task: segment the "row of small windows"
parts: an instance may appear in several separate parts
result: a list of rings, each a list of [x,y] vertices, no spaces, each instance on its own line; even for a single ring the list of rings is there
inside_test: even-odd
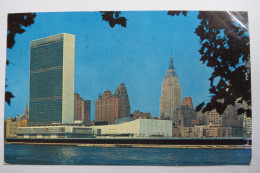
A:
[[[37,73],[31,74],[30,79],[30,81],[44,82],[53,80],[62,80],[62,70],[60,69],[56,70],[54,70],[50,71]],[[55,82],[57,81],[53,81]]]
[[[30,78],[30,98],[47,97],[53,96],[57,96],[62,94],[62,71],[60,68],[59,70],[55,70],[44,72],[39,73],[31,74]]]
[[[62,66],[63,64],[63,62],[61,61],[57,61],[59,60],[53,58],[49,60],[47,60],[47,59],[43,61],[38,61],[34,63],[31,63],[30,70],[31,68],[31,71],[37,70],[41,69],[54,67],[58,66]]]
[[[53,67],[58,66],[62,66],[63,64],[62,58],[61,60],[57,60],[56,58],[52,57],[50,58],[52,59],[47,60],[49,59],[45,59],[44,61],[37,61],[36,59],[36,62],[31,62],[30,69],[32,71],[41,69]]]
[[[65,132],[65,127],[53,127],[51,128],[18,128],[17,132],[20,133],[54,133]]]
[[[56,43],[64,42],[63,41],[64,39],[62,35],[57,35],[56,37],[55,35],[53,39],[53,37],[51,38],[47,38],[36,40],[31,42],[31,47],[38,47],[51,44]]]
[[[57,122],[61,121],[62,107],[62,100],[60,99],[56,100],[48,100],[42,101],[30,102],[30,122],[34,122],[34,121],[38,122],[40,120],[39,124],[41,124],[44,122],[57,121]]]
[[[31,66],[31,70],[36,70],[40,68],[44,68],[53,66],[58,65],[62,65],[63,61],[63,45],[64,44],[61,42],[50,44],[43,46],[31,48],[31,58],[30,62]]]
[[[49,97],[61,96],[62,94],[62,90],[60,89],[50,88],[48,91],[48,88],[42,88],[42,90],[38,89],[33,89],[35,90],[31,89],[30,92],[30,99],[39,99]]]
[[[44,50],[42,51],[46,50],[44,51],[49,50],[53,50],[62,49],[63,47],[63,42],[58,42],[54,43],[42,46],[31,47],[31,50],[37,50],[39,51]]]

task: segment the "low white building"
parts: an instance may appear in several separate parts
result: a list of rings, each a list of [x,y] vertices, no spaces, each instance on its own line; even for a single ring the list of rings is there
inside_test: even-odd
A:
[[[168,120],[164,120],[146,119],[139,119],[128,122],[126,122],[119,124],[112,125],[96,126],[92,126],[93,129],[98,136],[102,137],[106,136],[111,137],[172,137],[172,121]]]
[[[64,126],[60,125],[62,126],[42,126],[22,127],[18,127],[17,132],[17,137],[20,138],[89,138],[94,137],[94,132],[92,128],[91,127],[77,126]]]

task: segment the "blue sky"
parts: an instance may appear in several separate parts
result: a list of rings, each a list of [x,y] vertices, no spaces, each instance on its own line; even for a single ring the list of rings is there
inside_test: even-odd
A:
[[[208,90],[209,86],[209,79],[212,69],[206,67],[200,60],[200,55],[198,51],[200,47],[199,37],[194,32],[199,23],[197,18],[198,12],[189,12],[187,17],[181,15],[172,17],[167,15],[167,11],[145,12],[122,12],[121,15],[127,18],[127,28],[117,25],[113,28],[109,26],[108,22],[102,21],[101,13],[97,12],[43,13],[37,13],[34,24],[27,28],[25,33],[15,36],[16,42],[12,50],[7,49],[7,57],[10,61],[10,65],[6,68],[7,86],[6,91],[11,91],[15,97],[12,99],[11,106],[5,103],[5,118],[10,117],[14,117],[22,113],[24,109],[26,101],[29,103],[29,71],[30,49],[30,41],[49,36],[61,33],[68,33],[76,35],[75,64],[75,92],[79,93],[84,100],[91,100],[91,119],[94,120],[94,103],[100,93],[101,95],[107,88],[114,93],[118,85],[124,82],[127,88],[131,107],[131,114],[136,110],[144,112],[150,112],[152,116],[159,115],[159,102],[161,94],[161,86],[168,67],[172,49],[173,62],[178,75],[180,84],[182,88],[182,98],[186,96],[191,96],[193,100],[194,106],[210,99]]]

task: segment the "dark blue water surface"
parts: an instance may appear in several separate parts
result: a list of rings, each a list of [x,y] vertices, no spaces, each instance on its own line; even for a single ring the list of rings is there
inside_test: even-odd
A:
[[[88,147],[64,146],[52,146],[30,145],[13,145],[5,144],[5,162],[9,164],[36,164],[40,165],[44,164],[57,165],[246,165],[250,164],[251,158],[251,150],[247,149],[243,150],[233,150],[211,149],[169,149],[147,148],[110,148]]]

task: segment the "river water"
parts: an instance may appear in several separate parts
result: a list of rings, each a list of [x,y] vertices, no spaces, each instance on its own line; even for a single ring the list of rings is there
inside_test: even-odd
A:
[[[170,149],[148,148],[112,148],[90,147],[64,146],[53,146],[31,145],[17,145],[5,144],[5,155],[4,159],[7,164],[14,164],[59,165],[173,165],[171,166],[178,165],[184,166],[189,165],[246,165],[250,164],[251,158],[251,150],[249,149],[238,150],[210,149]]]

